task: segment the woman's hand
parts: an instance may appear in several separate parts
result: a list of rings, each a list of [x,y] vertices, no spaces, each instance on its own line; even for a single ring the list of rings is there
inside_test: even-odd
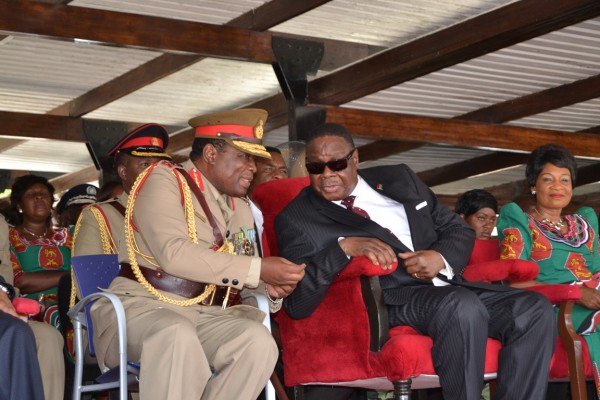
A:
[[[584,285],[583,284],[580,288],[581,297],[576,303],[589,309],[594,310],[600,310],[600,291],[590,288]]]

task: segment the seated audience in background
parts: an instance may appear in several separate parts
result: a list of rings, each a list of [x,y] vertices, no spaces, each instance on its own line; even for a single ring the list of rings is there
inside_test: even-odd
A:
[[[137,128],[126,135],[109,151],[109,155],[114,158],[114,168],[120,179],[119,185],[123,189],[117,197],[111,197],[107,200],[84,209],[77,224],[73,247],[73,256],[97,254],[119,254],[118,244],[124,240],[124,220],[128,199],[128,195],[138,175],[149,166],[161,160],[168,160],[172,158],[165,152],[169,139],[168,133],[165,128],[157,124],[147,124]]]
[[[40,301],[44,309],[41,320],[57,327],[59,323],[58,311],[56,306],[57,288],[58,282],[63,273],[70,271],[70,264],[72,240],[71,234],[68,228],[52,226],[51,219],[54,188],[45,177],[33,175],[25,175],[16,179],[12,187],[10,214],[7,221],[12,225],[9,230],[9,236],[15,286],[19,288],[23,296]]]
[[[101,202],[115,198],[117,198],[124,190],[122,183],[119,181],[109,181],[100,186],[96,197],[96,201]]]
[[[96,186],[89,184],[80,184],[71,188],[63,194],[56,206],[57,222],[59,227],[69,227],[75,225],[83,208],[88,205],[95,203],[98,189]]]
[[[496,198],[490,193],[481,189],[476,189],[465,192],[457,201],[455,207],[455,212],[459,214],[475,231],[475,238],[479,240],[488,240],[492,238],[493,231],[496,226],[498,207]]]
[[[12,285],[13,275],[10,257],[8,234],[8,225],[0,214],[0,352],[4,360],[3,365],[0,369],[0,399],[55,400],[62,400],[64,389],[64,372],[63,341],[58,331],[49,325],[41,322],[29,320],[27,316],[18,315],[11,302],[17,293]]]
[[[390,326],[408,325],[433,339],[432,357],[446,400],[479,399],[483,386],[485,350],[488,336],[497,339],[502,343],[498,369],[497,399],[543,399],[546,391],[549,368],[556,338],[556,329],[550,304],[542,295],[498,285],[465,282],[461,275],[473,248],[474,232],[458,215],[439,203],[435,195],[406,165],[386,166],[358,170],[359,156],[351,135],[342,125],[324,123],[309,135],[306,150],[306,167],[310,175],[310,184],[276,217],[275,224],[280,254],[294,263],[306,263],[305,275],[291,294],[283,300],[283,307],[289,316],[297,319],[309,317],[320,303],[334,279],[354,257],[365,256],[384,269],[389,269],[396,260],[400,264],[394,272],[380,277],[383,299],[387,305]]]
[[[531,153],[526,168],[526,178],[532,195],[535,199],[535,206],[532,211],[525,213],[516,203],[510,203],[502,207],[498,221],[498,231],[502,249],[501,257],[505,259],[522,259],[534,261],[538,264],[540,272],[535,281],[525,282],[519,286],[527,286],[545,284],[569,284],[578,286],[581,296],[573,309],[573,324],[579,334],[584,336],[589,348],[592,363],[596,365],[600,362],[600,334],[597,329],[600,306],[599,278],[600,266],[598,227],[598,217],[591,207],[584,207],[571,214],[566,214],[562,211],[568,206],[572,198],[577,169],[575,159],[565,147],[550,144],[539,147]],[[597,368],[593,370],[598,395],[600,393],[600,381]]]
[[[250,199],[250,207],[254,219],[257,232],[256,236],[258,240],[258,249],[261,256],[265,255],[269,255],[269,251],[263,225],[264,221],[263,215],[258,206],[252,200],[252,192],[253,188],[260,184],[275,180],[288,178],[288,170],[280,150],[275,147],[265,146],[266,151],[271,155],[271,159],[258,157],[255,158],[256,170],[251,184],[248,190],[248,194]]]

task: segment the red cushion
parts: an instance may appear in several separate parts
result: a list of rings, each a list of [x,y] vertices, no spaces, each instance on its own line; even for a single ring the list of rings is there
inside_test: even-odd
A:
[[[498,260],[488,261],[467,265],[463,273],[463,277],[469,281],[473,281],[486,282],[490,283],[505,280],[511,282],[522,282],[531,281],[535,279],[539,273],[539,267],[535,262],[517,259],[508,259],[504,260],[496,259]]]
[[[472,264],[500,259],[499,243],[497,239],[483,240],[477,239],[475,241],[471,256],[468,265]]]
[[[386,343],[381,352],[380,360],[386,371],[388,379],[393,380],[400,380],[405,379],[422,374],[435,374],[432,357],[424,357],[423,354],[431,354],[433,343],[432,338],[420,334],[415,330],[408,326],[399,326],[390,329],[390,340]],[[499,341],[492,339],[488,339],[486,348],[485,373],[497,372],[498,364],[498,355],[501,345]]]
[[[305,187],[309,184],[309,177],[300,177],[272,181],[261,184],[255,187],[252,192],[252,199],[262,212],[264,220],[263,226],[267,235],[267,239],[272,256],[278,255],[277,242],[274,227],[274,220],[278,213]]]
[[[15,309],[18,314],[32,316],[40,313],[40,304],[36,301],[32,299],[20,297],[16,297],[12,302]]]
[[[549,377],[552,379],[561,378],[565,378],[569,377],[569,371],[567,353],[565,348],[560,338],[557,338],[557,342],[554,355],[552,359]],[[588,346],[584,339],[581,337],[582,350],[584,365],[585,377],[592,378],[592,369]]]
[[[483,281],[490,282],[504,280],[511,282],[523,282],[534,280],[539,272],[539,268],[535,262],[524,260],[500,260],[498,240],[476,240],[469,264],[462,275],[469,281]],[[526,289],[537,292],[545,296],[553,304],[557,304],[563,301],[578,300],[580,296],[580,291],[578,286],[563,284],[528,286]],[[567,378],[569,374],[567,354],[561,339],[557,337],[557,343],[551,365],[550,378]],[[585,375],[591,378],[592,372],[588,347],[585,340],[581,338]],[[486,358],[486,369],[488,360]]]
[[[377,355],[369,351],[370,340],[368,315],[362,298],[360,280],[356,278],[369,263],[363,258],[356,258],[346,268],[343,274],[339,275],[329,289],[323,301],[316,309],[310,317],[297,320],[291,319],[282,310],[277,317],[283,349],[284,377],[287,386],[316,382],[331,382],[350,381],[386,375],[377,361]],[[392,272],[377,267],[373,271],[379,275]]]
[[[563,284],[548,284],[546,285],[539,285],[527,287],[526,289],[532,291],[537,292],[543,295],[553,304],[557,304],[564,301],[575,301],[580,299],[580,287],[575,285]]]

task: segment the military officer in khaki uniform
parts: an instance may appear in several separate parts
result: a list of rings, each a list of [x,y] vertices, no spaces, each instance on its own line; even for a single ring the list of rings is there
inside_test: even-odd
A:
[[[110,150],[109,155],[114,158],[115,169],[123,185],[124,192],[115,198],[86,207],[82,212],[75,229],[73,252],[73,256],[96,254],[117,254],[119,243],[123,240],[124,230],[124,217],[127,204],[128,194],[136,178],[145,168],[158,161],[171,158],[165,151],[168,145],[169,137],[165,128],[157,124],[146,124],[129,133]]]
[[[261,143],[262,129],[268,114],[263,110],[243,109],[196,117],[189,122],[196,132],[190,159],[181,166],[164,161],[155,164],[139,176],[130,193],[125,222],[125,245],[120,250],[121,272],[108,289],[119,296],[125,308],[127,320],[129,358],[141,362],[140,395],[141,399],[255,399],[271,376],[277,357],[277,348],[269,332],[260,322],[264,316],[261,311],[251,306],[239,304],[239,290],[258,288],[269,295],[272,312],[279,309],[282,298],[289,294],[304,274],[304,265],[297,265],[278,257],[258,258],[253,220],[245,195],[257,169],[253,157],[270,157]],[[99,303],[93,308],[97,354],[100,362],[113,367],[117,361],[116,327],[113,321],[111,307],[105,303]]]

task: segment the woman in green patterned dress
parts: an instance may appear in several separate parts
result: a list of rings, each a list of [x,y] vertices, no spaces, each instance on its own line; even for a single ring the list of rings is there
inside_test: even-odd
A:
[[[535,261],[539,266],[540,272],[536,280],[520,284],[521,287],[545,284],[569,284],[581,294],[573,310],[573,323],[578,333],[584,337],[589,348],[592,362],[597,366],[600,361],[600,333],[597,328],[600,305],[600,263],[598,229],[598,217],[592,208],[584,207],[571,214],[564,214],[562,210],[569,205],[576,176],[576,165],[574,157],[564,147],[555,145],[544,145],[533,151],[527,163],[526,172],[527,181],[535,201],[535,207],[527,213],[514,203],[510,203],[502,207],[497,224],[502,250],[501,257],[505,259],[519,258]],[[593,367],[597,394],[600,398],[600,379],[597,367]]]
[[[71,234],[68,228],[56,228],[52,226],[51,219],[54,188],[45,177],[33,175],[26,175],[16,179],[12,187],[11,198],[11,209],[8,218],[11,225],[9,229],[9,236],[15,286],[19,288],[22,295],[26,297],[38,300],[45,308],[41,320],[57,327],[59,322],[56,300],[58,281],[64,273],[70,271],[70,257],[72,242]]]

